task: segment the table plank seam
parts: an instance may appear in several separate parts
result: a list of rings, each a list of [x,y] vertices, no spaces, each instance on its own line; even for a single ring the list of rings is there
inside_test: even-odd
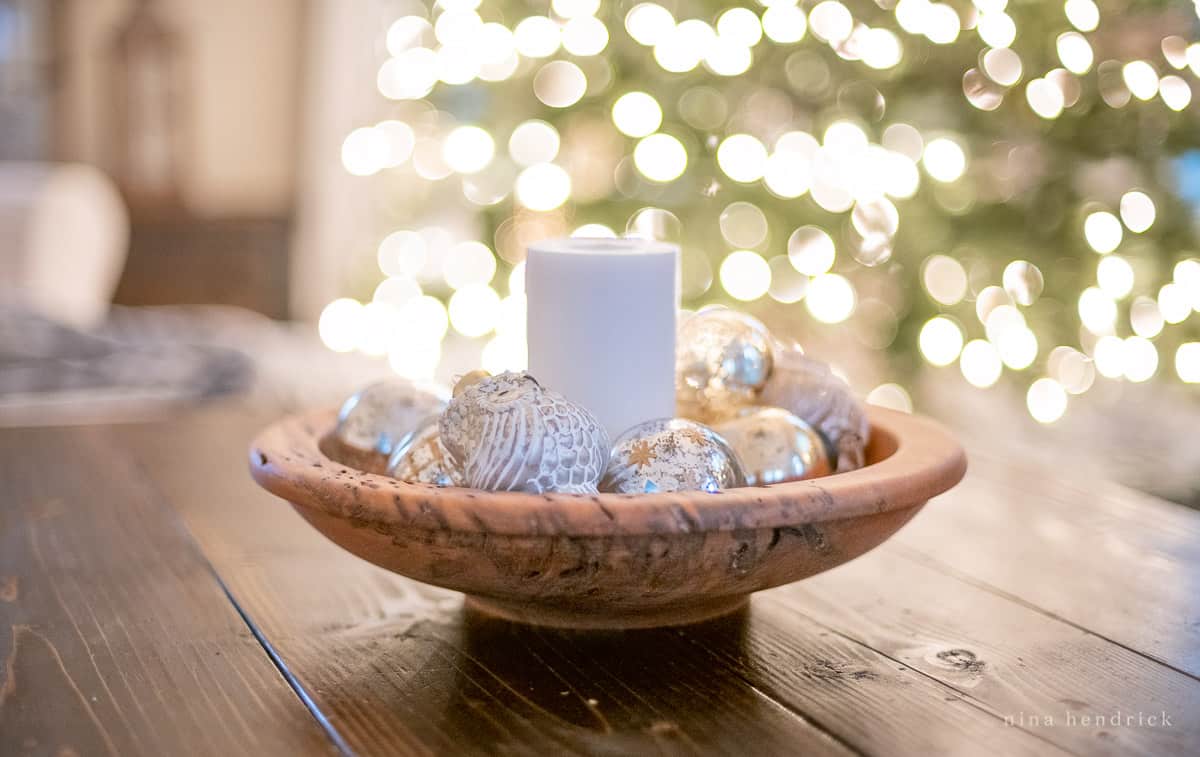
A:
[[[887,547],[894,550],[898,556],[924,566],[941,572],[949,577],[1008,601],[1018,604],[1042,615],[1111,644],[1154,664],[1161,666],[1190,679],[1200,682],[1200,676],[1147,652],[1142,651],[1127,644],[1100,633],[987,582],[963,572],[903,543],[903,536]]]
[[[938,686],[953,692],[959,696],[963,702],[1004,724],[1005,718],[985,703],[976,699],[969,693],[921,670],[848,634],[818,620],[789,606],[785,606],[787,611],[800,615],[816,625],[840,637],[900,666],[904,669],[928,680]],[[1057,744],[1038,733],[1021,726],[1014,724],[1010,726],[1034,738],[1063,753],[1083,757],[1082,753],[1077,752]]]
[[[277,670],[284,679],[343,757],[356,757],[355,753],[325,714],[320,709],[310,694],[290,669],[262,632],[234,596],[222,578],[208,560],[207,556],[200,552],[222,591]]]

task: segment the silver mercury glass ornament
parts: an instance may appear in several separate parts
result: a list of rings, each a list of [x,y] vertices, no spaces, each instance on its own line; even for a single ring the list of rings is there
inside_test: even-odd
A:
[[[529,374],[508,372],[493,376],[470,373],[455,387],[454,394],[439,422],[440,436],[454,463],[461,467],[465,486],[495,491],[595,493],[609,455],[609,436],[591,412],[554,391],[544,388]]]
[[[691,420],[675,418],[643,422],[624,432],[614,443],[607,469],[600,485],[601,491],[621,493],[646,493],[694,490],[714,492],[745,485],[741,464],[728,443],[712,429]]]
[[[831,455],[822,436],[808,424],[783,408],[746,408],[735,418],[717,425],[714,429],[729,442],[743,465],[747,485],[766,485],[788,481],[814,478],[832,473]]]
[[[723,307],[704,308],[682,321],[678,329],[676,353],[676,382],[677,414],[709,424],[733,417],[741,407],[753,404],[771,372],[773,361],[770,334],[763,324],[751,316]]]
[[[438,417],[430,417],[398,443],[388,463],[387,474],[395,478],[411,483],[423,483],[441,487],[463,485],[463,474],[441,442]]]
[[[445,405],[445,398],[437,391],[419,387],[406,380],[395,378],[373,383],[357,392],[345,401],[340,410],[334,436],[339,443],[352,452],[362,455],[374,453],[385,457],[392,453],[396,444],[418,426],[423,419],[441,412]]]

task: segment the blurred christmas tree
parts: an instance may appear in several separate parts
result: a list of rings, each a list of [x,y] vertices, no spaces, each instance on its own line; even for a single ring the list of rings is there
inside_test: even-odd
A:
[[[347,171],[374,180],[396,210],[381,229],[378,259],[358,271],[367,305],[346,298],[330,304],[321,318],[321,335],[331,347],[389,355],[397,372],[421,377],[432,372],[447,328],[487,341],[482,360],[491,371],[524,365],[520,259],[527,241],[553,235],[651,235],[683,243],[683,294],[686,306],[727,299],[788,305],[797,318],[820,324],[849,324],[867,347],[891,350],[903,364],[958,365],[968,383],[987,388],[1009,370],[1028,386],[1028,410],[1038,421],[1051,422],[1097,378],[1145,382],[1156,375],[1200,383],[1200,350],[1192,310],[1200,310],[1200,261],[1195,260],[1200,174],[1200,131],[1192,97],[1200,67],[1200,44],[1192,41],[1200,10],[1185,3],[1075,0],[1052,2],[775,2],[750,8],[699,2],[669,4],[559,0],[544,4],[443,0],[435,6],[403,5],[389,29],[377,84],[390,118],[349,134],[341,154]]]

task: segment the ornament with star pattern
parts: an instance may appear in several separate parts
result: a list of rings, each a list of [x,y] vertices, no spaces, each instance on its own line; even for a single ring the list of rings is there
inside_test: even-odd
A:
[[[734,452],[723,438],[707,426],[682,418],[653,420],[639,424],[622,434],[614,443],[609,463],[600,485],[601,491],[631,494],[695,490],[715,492],[744,485],[742,467]]]

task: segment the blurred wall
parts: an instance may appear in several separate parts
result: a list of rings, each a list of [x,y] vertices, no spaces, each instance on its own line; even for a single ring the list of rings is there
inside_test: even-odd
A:
[[[279,217],[288,215],[293,207],[302,28],[306,4],[303,0],[160,0],[155,5],[164,21],[178,34],[182,59],[185,122],[180,178],[183,201],[190,212],[203,217]],[[61,0],[60,33],[62,60],[57,123],[59,158],[110,166],[106,133],[106,107],[114,34],[132,4],[131,0]]]

